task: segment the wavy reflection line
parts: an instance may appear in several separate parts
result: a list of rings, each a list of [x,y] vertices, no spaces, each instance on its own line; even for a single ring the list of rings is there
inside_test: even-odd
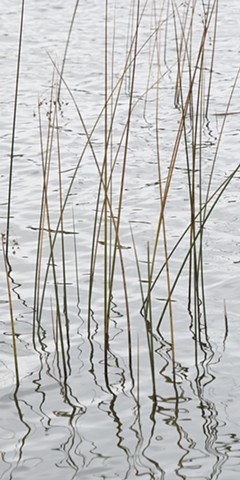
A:
[[[11,284],[13,285],[12,290],[12,291],[16,297],[22,304],[25,308],[29,309],[30,307],[25,299],[21,297],[20,292],[17,291],[20,289],[21,289],[22,285],[21,283],[16,282],[13,276],[13,271],[12,266],[9,262],[9,257],[8,259],[8,277],[10,281]]]
[[[215,377],[211,370],[212,365],[219,363],[222,357],[222,353],[218,355],[216,360],[214,361],[216,354],[209,340],[206,328],[205,332],[206,336],[205,339],[206,341],[199,346],[204,358],[200,361],[198,356],[198,364],[195,364],[196,372],[196,376],[194,382],[193,382],[185,376],[185,379],[188,383],[194,396],[199,399],[199,406],[203,420],[202,430],[205,438],[205,447],[206,457],[209,453],[209,458],[214,458],[215,460],[208,478],[212,480],[217,480],[222,472],[222,467],[227,460],[227,455],[221,452],[217,446],[219,425],[218,412],[214,403],[205,398],[205,387],[214,382]],[[188,455],[188,452],[179,460],[179,465],[178,472],[183,469]],[[195,446],[195,444],[191,442],[189,453]],[[223,352],[225,347],[225,343],[223,343]],[[198,344],[195,337],[195,344]]]
[[[91,338],[88,338],[91,346],[90,349],[90,362],[91,366],[90,373],[92,374],[95,384],[104,392],[108,394],[109,400],[100,402],[98,408],[106,413],[112,419],[115,426],[115,433],[117,441],[117,446],[123,452],[127,462],[127,469],[124,475],[124,479],[128,479],[133,470],[138,476],[137,462],[138,456],[138,451],[140,451],[141,444],[143,441],[142,436],[134,426],[137,421],[135,417],[132,424],[129,428],[134,434],[136,438],[136,444],[134,451],[130,451],[128,446],[124,445],[128,435],[124,436],[124,424],[121,419],[121,415],[117,410],[118,401],[119,395],[114,393],[116,385],[111,383],[110,378],[109,380],[110,390],[103,387],[97,380],[97,376],[95,372],[94,360],[95,356],[95,349],[94,344],[96,343],[101,351],[101,344],[97,342],[95,338],[98,332],[98,324],[94,319],[95,330]],[[111,358],[111,362],[109,371],[111,374],[111,368],[114,368],[118,373],[120,379],[118,382],[118,388],[121,394],[123,394],[126,398],[134,400],[135,407],[131,410],[139,413],[139,409],[135,408],[137,403],[133,393],[134,378],[131,376],[132,372],[129,368],[131,383],[129,394],[126,388],[126,379],[125,370],[120,367],[119,359],[111,352]],[[93,446],[92,453],[96,454],[97,447],[92,441]],[[118,329],[117,334],[121,333],[121,329]],[[116,305],[114,305],[115,311],[116,314]],[[90,463],[94,460],[92,459]]]
[[[208,385],[214,382],[215,376],[210,371],[212,366],[221,362],[222,356],[225,349],[225,340],[223,343],[223,352],[216,355],[212,347],[209,350],[205,349],[205,354],[201,363],[202,371],[203,371],[202,376],[196,379],[196,387],[202,413],[202,417],[204,421],[203,430],[206,439],[205,442],[205,449],[215,460],[210,477],[211,480],[218,479],[222,472],[222,467],[227,460],[226,455],[220,452],[217,446],[219,426],[218,413],[215,403],[206,398],[205,397],[205,390]]]
[[[179,404],[185,403],[189,401],[189,398],[184,393],[184,389],[177,384],[177,378],[182,378],[187,381],[187,370],[182,366],[180,362],[176,362],[174,367],[175,373],[173,377],[167,374],[167,370],[172,367],[172,357],[171,352],[172,352],[170,343],[165,340],[162,334],[159,337],[159,346],[156,350],[156,352],[162,359],[164,363],[159,372],[164,381],[172,385],[174,394],[171,398],[157,396],[157,405],[156,412],[162,414],[167,415],[168,419],[165,423],[175,427],[178,437],[177,445],[182,453],[178,461],[178,465],[175,469],[175,473],[178,478],[185,480],[186,477],[180,471],[185,459],[194,445],[194,441],[180,423],[179,414]],[[175,408],[170,408],[170,413],[164,406],[170,402]],[[183,441],[187,441],[189,448],[185,447]],[[179,393],[178,389],[182,390]]]
[[[159,480],[164,480],[165,476],[165,472],[164,471],[158,462],[152,458],[151,458],[149,454],[147,454],[147,450],[150,450],[151,444],[154,436],[156,425],[157,424],[155,416],[156,416],[157,408],[157,398],[156,395],[153,399],[151,412],[149,416],[150,422],[151,420],[152,426],[150,432],[149,437],[145,446],[142,450],[142,455],[148,462],[152,464],[160,475]],[[141,427],[140,412],[139,413],[139,430],[141,431],[142,445],[143,443],[143,436]],[[151,471],[152,476],[153,480],[155,479],[155,473]]]
[[[72,478],[75,478],[78,473],[80,468],[74,458],[76,448],[81,444],[82,439],[78,432],[76,425],[77,422],[82,415],[86,413],[86,409],[79,401],[75,395],[74,395],[70,386],[65,380],[62,382],[60,376],[60,379],[54,375],[52,368],[49,362],[50,356],[49,352],[45,353],[45,355],[41,355],[41,369],[38,375],[38,379],[33,382],[37,385],[37,390],[42,396],[42,400],[39,405],[39,409],[42,415],[41,424],[44,417],[47,421],[46,427],[43,423],[44,430],[51,428],[51,424],[52,418],[44,412],[43,406],[46,401],[46,394],[41,385],[45,374],[51,378],[59,387],[59,393],[63,400],[63,404],[70,406],[70,411],[66,411],[66,409],[53,411],[53,414],[57,417],[64,417],[68,418],[69,424],[68,428],[69,432],[67,440],[61,444],[60,450],[65,453],[65,458],[57,464],[59,468],[63,468],[62,464],[66,463],[74,472]],[[84,457],[82,454],[82,464],[84,464]],[[79,459],[80,454],[76,457]]]
[[[80,409],[76,407],[72,407],[71,413],[67,412],[54,412],[55,415],[67,417],[69,420],[69,435],[66,441],[61,444],[61,451],[65,452],[65,458],[60,462],[56,465],[60,468],[66,468],[66,465],[71,468],[74,472],[72,478],[70,479],[74,480],[84,465],[85,461],[84,455],[79,452],[76,456],[76,461],[74,458],[77,449],[82,442],[83,441],[80,435],[76,425],[81,416],[85,413],[85,410],[80,411]],[[79,457],[82,461],[80,466],[78,464]]]
[[[20,421],[24,426],[26,430],[26,433],[19,440],[17,459],[15,466],[9,468],[9,480],[11,480],[14,478],[14,474],[17,470],[20,463],[23,457],[23,452],[26,441],[31,432],[31,428],[30,426],[24,418],[20,405],[20,401],[18,397],[18,392],[19,388],[18,388],[14,390],[13,398],[18,415]],[[28,406],[27,402],[25,402]],[[6,471],[4,474],[5,475]]]

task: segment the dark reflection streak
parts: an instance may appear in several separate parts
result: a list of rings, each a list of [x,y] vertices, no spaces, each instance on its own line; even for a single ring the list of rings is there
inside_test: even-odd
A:
[[[203,325],[201,325],[201,315],[198,316],[198,321],[194,324],[192,315],[189,311],[190,315],[190,320],[191,318],[189,329],[192,335],[192,337],[195,343],[195,358],[196,378],[196,382],[200,382],[204,379],[205,380],[210,377],[210,378],[205,385],[211,382],[214,378],[208,369],[207,365],[210,365],[214,356],[214,352],[208,335],[208,330],[207,321],[205,316],[203,320]],[[202,352],[203,356],[203,360],[199,362],[198,348]],[[200,374],[200,366],[202,369],[202,374]],[[204,341],[202,338],[204,333]],[[206,368],[203,366],[206,365]]]
[[[206,332],[206,344],[201,344],[201,349],[204,355],[203,360],[199,363],[199,367],[196,366],[197,373],[195,381],[197,396],[199,399],[199,405],[204,423],[203,426],[203,431],[205,438],[205,449],[211,457],[215,457],[215,462],[212,468],[212,471],[209,477],[209,480],[217,480],[222,472],[222,465],[226,462],[228,457],[224,454],[215,446],[218,438],[218,426],[219,428],[218,413],[215,404],[204,397],[204,391],[207,385],[211,384],[215,380],[215,376],[209,371],[214,364],[220,363],[222,356],[221,354],[214,363],[213,361],[215,354]],[[202,369],[202,373],[200,376],[200,367]]]
[[[14,287],[12,288],[12,292],[16,295],[17,299],[21,302],[24,307],[29,308],[30,308],[27,303],[26,300],[23,299],[20,294],[17,290],[21,288],[22,284],[18,283],[14,280],[13,276],[11,276],[12,270],[12,268],[10,264],[8,262],[8,276],[11,282]]]
[[[175,407],[175,419],[174,424],[176,428],[178,434],[179,440],[178,438],[177,444],[182,451],[184,452],[179,460],[178,465],[178,466],[175,471],[178,477],[182,479],[182,480],[186,480],[186,477],[182,475],[180,471],[183,467],[185,458],[189,453],[190,449],[185,448],[182,443],[183,439],[187,439],[191,446],[193,446],[193,442],[191,439],[191,442],[187,433],[180,424],[178,420],[179,418],[179,397],[178,395]],[[184,401],[183,389],[182,391],[181,397]]]
[[[165,372],[172,362],[172,357],[171,355],[172,351],[172,347],[170,343],[164,339],[163,335],[160,333],[157,339],[159,343],[159,347],[154,351],[159,354],[164,361],[165,363],[161,369],[160,371],[160,375],[163,376],[164,380],[175,385],[175,382],[173,382],[173,379],[166,375]],[[176,389],[175,392],[176,394]]]
[[[127,479],[131,470],[131,464],[130,460],[131,454],[128,448],[123,445],[124,437],[120,434],[123,430],[123,426],[121,422],[120,418],[117,414],[115,408],[115,404],[117,399],[117,395],[113,395],[112,398],[109,403],[109,411],[112,416],[114,422],[116,426],[116,428],[117,446],[123,451],[126,456],[128,467],[127,471],[123,480]]]
[[[6,475],[11,469],[11,463],[6,460],[5,458],[5,454],[4,452],[0,452],[0,457],[2,461],[7,467],[5,471],[1,474],[0,479],[0,480],[5,477],[6,479]]]
[[[60,363],[60,356],[59,351],[58,344],[56,344],[56,365],[57,369],[60,382],[61,384],[62,375]],[[54,363],[54,358],[53,361]]]
[[[68,312],[64,313],[65,320],[66,338],[67,347],[66,350],[66,364],[68,368],[68,375],[71,375],[71,366],[70,349],[70,323],[69,318],[67,313]]]
[[[220,458],[216,449],[215,446],[218,436],[218,429],[219,423],[217,419],[218,413],[214,404],[211,402],[202,398],[200,402],[200,407],[202,411],[202,416],[204,420],[203,429],[206,438],[205,443],[205,448],[208,453],[212,456],[216,458],[215,464],[213,466],[212,472],[210,476],[210,480],[214,476],[216,479],[222,471],[217,472],[219,465]],[[218,475],[215,477],[215,472]]]
[[[50,356],[49,352],[45,351],[44,355],[40,355],[40,359],[41,369],[39,372],[39,376],[38,380],[33,381],[37,386],[36,391],[42,394],[42,400],[40,404],[39,409],[42,415],[43,415],[42,420],[45,418],[47,419],[47,428],[50,428],[51,420],[49,416],[45,414],[42,408],[44,404],[46,399],[46,395],[44,391],[39,389],[41,388],[42,374],[44,367],[44,361],[46,366],[46,374],[51,378],[58,384],[60,389],[60,393],[63,398],[64,403],[68,405],[71,409],[70,415],[67,411],[67,415],[69,418],[70,433],[66,442],[62,445],[62,449],[66,452],[67,456],[67,464],[75,471],[73,478],[78,474],[79,468],[75,462],[72,455],[72,451],[75,451],[74,446],[76,442],[77,435],[77,431],[74,424],[80,416],[82,416],[87,410],[79,403],[78,399],[74,396],[72,391],[65,378],[63,382],[61,380],[61,375],[60,366],[58,365],[59,379],[53,374],[49,362]],[[56,416],[59,412],[55,412]],[[84,463],[84,458],[82,455],[83,461]],[[80,443],[82,441],[80,437]]]
[[[42,417],[40,421],[44,429],[46,429],[46,428],[43,423],[43,420],[46,419],[47,421],[47,427],[50,427],[51,418],[43,411],[43,406],[45,402],[46,398],[46,393],[41,388],[42,375],[44,370],[44,364],[43,360],[46,360],[44,355],[51,355],[48,353],[43,354],[39,353],[40,368],[38,372],[38,378],[34,380],[33,379],[33,384],[37,385],[36,386],[36,390],[35,391],[41,395],[42,399],[39,404],[39,410],[42,415]]]
[[[79,415],[77,415],[77,411],[78,411],[77,407],[72,406],[72,411],[69,417],[70,434],[69,435],[68,439],[62,445],[62,450],[67,453],[67,458],[66,463],[67,461],[68,466],[74,470],[74,473],[70,480],[72,480],[76,477],[79,471],[79,468],[73,458],[72,451],[75,453],[74,444],[75,446],[77,435],[77,430],[75,425],[74,424],[78,419],[84,412],[83,412]],[[81,456],[83,459],[83,464],[84,462],[84,457],[82,454]],[[80,444],[81,442],[81,437],[80,439]],[[78,457],[80,456],[78,453]]]
[[[80,331],[81,326],[80,326],[77,331],[78,336],[79,335],[81,343],[79,342],[77,347],[78,355],[77,359],[79,363],[79,371],[78,369],[79,373],[84,366],[84,362],[81,357],[82,357],[82,355],[83,351],[81,347],[85,344],[85,342],[82,335]],[[78,315],[79,319],[83,322],[82,318],[81,317],[80,312],[77,313],[79,313]]]
[[[159,471],[159,465],[145,455],[145,451],[146,447],[143,451],[142,448],[144,440],[143,437],[141,424],[139,394],[137,399],[133,393],[132,396],[135,404],[135,408],[134,407],[133,412],[137,412],[135,413],[135,417],[130,429],[135,435],[137,442],[135,449],[134,456],[133,454],[134,462],[134,466],[137,476],[139,477],[143,476],[139,472],[137,465],[138,462],[143,468],[146,468],[140,457],[142,456],[148,461],[154,464]],[[155,476],[152,472],[148,470],[148,474],[151,479],[155,480]],[[155,413],[154,415],[153,410],[149,418],[155,418]],[[154,427],[151,432],[150,438],[152,438],[155,426]],[[150,446],[150,440],[149,443]],[[148,468],[149,470],[149,465]]]
[[[189,438],[185,430],[177,424],[176,423],[177,432],[178,430],[179,439],[177,443],[180,449],[184,451],[183,455],[181,457],[178,462],[178,466],[175,470],[176,475],[183,480],[186,480],[186,476],[181,474],[181,469],[185,468],[184,467],[184,463],[186,457],[187,460],[187,457],[190,451],[194,444],[192,440],[190,443],[191,444],[189,449],[185,448],[182,446],[182,442],[183,438],[185,438],[189,440]]]
[[[156,425],[156,421],[155,417],[157,409],[157,405],[156,398],[153,402],[152,406],[152,410],[150,415],[150,419],[152,423],[152,425],[150,433],[149,438],[145,447],[143,448],[142,453],[143,457],[150,463],[154,465],[154,466],[160,474],[160,479],[158,480],[162,480],[165,478],[165,474],[164,470],[160,467],[159,463],[154,460],[154,459],[149,457],[146,453],[147,449],[150,447],[154,434]],[[141,431],[142,440],[143,442],[143,436]],[[150,478],[155,478],[155,476],[154,476]],[[140,427],[140,423],[139,421],[139,425]]]
[[[170,366],[172,362],[171,351],[171,345],[166,341],[161,334],[159,339],[160,345],[156,351],[161,357],[164,360],[165,364],[160,371],[160,375],[163,376],[165,381],[172,384],[174,390],[175,396],[175,409],[174,407],[175,417],[171,419],[171,423],[176,429],[178,436],[177,446],[184,452],[181,457],[178,463],[179,466],[174,470],[178,478],[184,480],[187,478],[181,474],[180,469],[183,468],[184,460],[191,450],[186,448],[182,444],[183,438],[187,439],[189,444],[192,445],[194,444],[193,440],[189,438],[187,433],[179,423],[179,403],[180,399],[184,399],[183,390],[180,396],[177,387],[176,381],[176,377],[171,378],[165,374],[166,369]],[[175,375],[178,368],[182,372],[183,368],[179,362],[175,364]],[[162,470],[162,474],[164,479],[164,473]],[[187,380],[185,376],[183,377]]]
[[[95,372],[94,359],[94,342],[101,348],[101,344],[97,342],[94,337],[97,335],[98,329],[98,323],[95,321],[93,312],[92,309],[90,314],[89,319],[91,318],[93,324],[95,324],[95,329],[92,335],[91,335],[89,327],[88,330],[88,339],[90,350],[89,359],[90,367],[89,372],[92,376],[95,383],[97,387],[99,387],[102,392],[106,393],[106,390],[99,384],[97,380],[97,376]]]
[[[138,401],[136,399],[136,405],[134,409],[133,408],[133,412],[136,412],[134,420],[131,426],[130,425],[130,430],[135,434],[137,441],[136,451],[140,452],[142,444],[143,444],[143,438],[141,425],[140,410],[140,405]]]
[[[64,375],[63,381],[61,381],[61,375],[59,379],[52,373],[51,368],[48,362],[48,359],[50,356],[49,352],[45,357],[45,361],[47,369],[46,371],[47,375],[53,379],[55,381],[56,381],[60,388],[60,392],[64,400],[64,403],[66,403],[74,410],[75,408],[84,410],[82,406],[78,400],[76,396],[73,395],[72,390],[70,386],[67,381],[68,380]]]
[[[214,145],[217,139],[213,134],[213,131],[210,126],[211,124],[211,123],[208,117],[206,117],[204,126],[205,128],[205,133],[209,138],[209,143],[210,145]]]
[[[147,450],[150,446],[153,438],[156,425],[156,421],[155,416],[157,409],[156,396],[155,394],[150,396],[152,400],[152,409],[150,414],[150,418],[152,425],[149,437],[146,445],[141,452],[141,450],[144,442],[143,437],[141,425],[140,410],[140,405],[138,400],[133,396],[135,403],[136,407],[135,409],[137,413],[134,421],[130,429],[135,432],[137,440],[137,445],[135,449],[135,455],[141,465],[145,467],[144,463],[141,460],[141,455],[146,459],[148,463],[152,464],[157,470],[160,474],[160,480],[163,480],[165,473],[158,463],[153,458],[149,457],[146,453]],[[151,475],[151,479],[155,479],[155,474],[149,469],[147,474]],[[138,477],[143,476],[139,472],[136,465],[135,466],[136,471]],[[169,346],[169,352],[171,352],[171,346]],[[172,362],[171,357],[169,357],[171,363]]]
[[[131,347],[128,341],[128,368],[131,381],[130,395],[131,394],[135,399],[134,390],[135,386],[135,382],[132,365],[132,352],[130,352]],[[116,315],[117,313],[118,317],[122,316],[120,312],[117,311],[117,304],[113,301],[113,297],[112,296],[111,303],[111,312]],[[115,328],[119,330],[116,335],[112,338],[111,337],[110,343],[115,337],[116,336],[122,332],[123,332],[123,329],[119,328],[118,325],[117,321],[110,319],[113,321]],[[111,351],[110,352],[114,357],[116,361],[117,366],[119,367],[117,358],[115,357]],[[130,322],[129,325],[130,327]]]
[[[213,359],[215,354],[209,340],[207,338],[207,347],[202,344],[200,344],[204,356],[202,361],[199,364],[202,369],[202,373],[200,376],[199,369],[198,367],[197,369],[196,382],[199,386],[199,389],[204,381],[204,387],[205,387],[212,382],[215,378],[215,376],[211,373],[209,369],[210,367],[214,362],[212,362]]]
[[[60,357],[58,345],[58,326],[57,317],[55,322],[52,306],[52,300],[51,302],[51,306],[52,322],[53,338],[55,346],[55,351],[53,357],[53,364],[56,363],[56,365],[58,372],[59,378],[61,378],[60,358]]]
[[[137,415],[130,429],[135,435],[137,439],[137,446],[135,449],[135,453],[132,455],[128,447],[124,446],[124,437],[122,434],[123,429],[123,425],[120,417],[116,410],[117,395],[113,393],[112,386],[108,378],[108,384],[107,390],[111,397],[108,408],[107,415],[111,417],[116,427],[117,446],[123,451],[127,461],[128,467],[127,471],[123,479],[124,480],[128,478],[131,470],[131,461],[130,461],[133,456],[134,460],[137,456],[137,452],[140,450],[139,445],[143,444],[142,434],[136,429],[134,427],[138,420],[139,406],[137,401],[133,392],[135,383],[133,373],[131,368],[129,366],[129,370],[131,382],[131,387],[129,391],[130,396],[133,400],[136,407]],[[93,322],[96,326],[96,330],[92,336],[92,339],[88,338],[90,345],[91,351],[90,358],[91,368],[90,372],[93,376],[95,384],[103,391],[106,393],[106,390],[102,386],[98,384],[94,368],[93,357],[94,359],[94,349],[93,340],[98,330],[98,326],[97,322],[93,318]],[[109,354],[111,355],[111,359],[114,360],[115,366],[120,373],[121,378],[120,385],[122,394],[129,398],[129,396],[126,392],[126,383],[125,374],[124,370],[120,368],[118,358],[109,349]],[[98,408],[102,410],[101,405],[105,405],[105,402],[100,402]],[[101,347],[100,343],[99,345],[100,349]],[[105,413],[105,408],[103,410]],[[139,426],[140,429],[140,423]]]
[[[223,342],[223,352],[225,351],[227,338],[228,336],[228,317],[227,313],[226,300],[224,300],[224,314],[225,328],[225,332]]]
[[[163,476],[163,471],[156,462],[145,455],[145,451],[150,444],[153,436],[156,422],[155,421],[156,402],[154,400],[152,411],[150,417],[153,423],[153,425],[149,439],[148,445],[141,451],[143,443],[143,437],[141,425],[140,411],[139,394],[136,399],[133,389],[135,383],[134,379],[132,379],[132,383],[133,387],[130,389],[130,393],[135,405],[133,412],[136,412],[135,417],[130,429],[135,435],[137,442],[135,449],[134,458],[134,466],[136,473],[137,471],[137,476],[142,476],[139,472],[136,463],[136,459],[144,468],[145,466],[141,460],[141,455],[146,458],[146,460],[153,464],[157,469],[157,470],[161,472],[161,480],[163,479],[162,474]],[[151,479],[155,480],[154,474],[152,475],[150,471],[147,472],[151,475]]]
[[[8,260],[6,256],[6,273],[7,277],[9,280],[10,281],[9,284],[10,286],[10,283],[15,286],[11,288],[12,292],[16,295],[17,299],[27,308],[29,308],[25,300],[22,299],[20,295],[17,291],[17,289],[21,287],[21,284],[15,282],[15,281],[12,275],[11,276],[12,270],[12,268],[10,263],[9,262],[9,258]],[[2,235],[2,242],[4,242],[4,235]],[[2,246],[4,254],[4,243],[2,243],[3,247]]]
[[[217,479],[221,473],[221,468],[223,464],[226,460],[221,453],[221,456],[215,446],[218,436],[218,429],[219,423],[217,417],[218,417],[218,413],[214,403],[208,400],[204,399],[204,392],[198,384],[198,394],[200,403],[199,404],[202,413],[202,417],[204,421],[203,426],[203,432],[205,436],[205,449],[210,455],[210,457],[215,457],[215,462],[212,468],[212,471],[209,477],[209,480],[213,479]]]
[[[59,379],[53,374],[52,369],[49,362],[50,357],[50,353],[45,349],[43,354],[41,353],[39,354],[40,362],[41,367],[39,371],[38,379],[33,382],[39,387],[35,390],[40,392],[42,378],[42,374],[44,370],[44,361],[46,366],[46,374],[51,378],[58,384],[60,388],[60,392],[63,397],[65,403],[66,403],[73,409],[77,408],[83,409],[78,400],[73,394],[70,386],[69,386],[65,377],[63,381],[61,379],[61,372],[60,367],[61,366],[57,365],[59,375]],[[50,423],[51,419],[43,412],[41,408],[45,401],[46,395],[44,391],[41,391],[43,399],[40,405],[40,410],[43,415],[48,419],[48,426]],[[71,397],[74,401],[70,400]]]
[[[133,453],[127,447],[123,445],[124,440],[124,436],[122,435],[123,429],[123,425],[119,416],[116,411],[115,406],[117,398],[117,395],[113,394],[112,399],[109,403],[109,411],[106,413],[111,416],[113,420],[117,427],[116,436],[118,440],[117,445],[123,451],[126,456],[128,466],[128,470],[127,470],[123,480],[126,480],[129,476],[132,469],[131,460],[133,461],[133,467],[138,477],[142,476],[138,470],[137,463],[140,463],[144,468],[145,466],[141,461],[141,448],[143,444],[143,437],[141,429],[140,414],[140,407],[133,393],[130,390],[131,397],[134,401],[135,407],[132,411],[136,413],[134,420],[132,424],[129,428],[134,434],[136,438],[137,442]],[[122,378],[123,394],[129,398],[128,395],[124,392],[125,384],[125,380],[124,373],[122,370]],[[155,479],[154,475],[151,475],[151,479]],[[102,405],[100,403],[99,407]]]
[[[101,343],[100,343],[95,340],[95,336],[97,335],[98,331],[98,324],[96,320],[94,318],[94,314],[92,310],[91,311],[91,316],[92,324],[95,324],[95,329],[94,331],[91,335],[88,329],[88,340],[90,348],[89,362],[91,367],[89,371],[93,377],[94,381],[95,384],[100,388],[102,392],[106,393],[107,392],[112,396],[114,395],[108,377],[104,376],[105,380],[105,388],[101,385],[99,383],[95,372],[94,359],[94,342],[98,345],[100,350],[102,350],[102,348]],[[110,349],[109,350],[109,354],[115,361],[118,368],[119,368],[118,362],[116,356],[112,353]]]
[[[53,374],[50,366],[48,360],[50,358],[50,354],[45,352],[45,356],[41,356],[41,370],[39,373],[39,379],[33,382],[38,385],[36,390],[42,394],[42,401],[40,404],[39,409],[44,418],[47,418],[47,428],[50,428],[51,420],[49,416],[45,414],[42,407],[45,402],[46,396],[45,392],[42,390],[40,390],[42,377],[40,372],[43,372],[43,358],[46,366],[46,374],[54,380],[58,384],[60,388],[60,392],[63,398],[64,403],[68,405],[71,409],[71,413],[66,412],[69,419],[70,433],[68,438],[64,444],[62,445],[62,449],[66,452],[67,456],[67,464],[75,471],[73,478],[78,474],[79,468],[75,462],[72,455],[72,451],[75,451],[74,446],[76,442],[77,435],[77,431],[75,427],[74,422],[76,423],[77,419],[86,412],[86,409],[79,403],[78,399],[74,396],[70,387],[65,381],[63,383]],[[59,412],[55,412],[56,416]],[[82,455],[83,461],[84,463],[84,458]],[[80,437],[80,443],[82,441]]]
[[[20,402],[18,398],[18,392],[19,388],[17,387],[14,392],[13,395],[14,402],[17,410],[19,419],[26,429],[26,433],[22,436],[18,450],[18,458],[15,466],[11,471],[9,478],[9,480],[12,480],[14,472],[16,471],[21,460],[22,459],[24,446],[27,438],[31,432],[31,429],[29,425],[24,419],[24,417],[20,406]]]

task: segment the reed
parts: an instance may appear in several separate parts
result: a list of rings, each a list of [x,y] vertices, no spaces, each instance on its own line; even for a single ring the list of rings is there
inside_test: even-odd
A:
[[[15,85],[14,102],[13,119],[11,139],[10,165],[9,170],[8,192],[7,211],[6,236],[6,259],[9,264],[9,242],[10,230],[11,208],[12,193],[13,171],[14,162],[15,144],[15,140],[17,120],[17,112],[19,91],[20,71],[21,62],[22,44],[23,39],[24,17],[25,2],[26,1],[22,0],[21,5],[20,25],[19,32],[18,47],[17,64]]]
[[[184,8],[174,0],[160,3],[145,1],[142,6],[140,0],[130,2],[126,57],[117,71],[117,5],[105,0],[103,43],[101,105],[92,126],[84,116],[84,109],[65,77],[66,70],[71,61],[68,53],[80,3],[76,0],[60,68],[49,54],[53,69],[47,120],[43,117],[41,100],[38,105],[39,143],[41,162],[42,191],[39,201],[39,217],[34,278],[32,334],[32,345],[40,355],[52,341],[55,350],[53,363],[57,364],[60,379],[66,387],[71,370],[71,354],[72,348],[71,327],[72,293],[67,282],[72,273],[69,264],[73,264],[75,293],[79,319],[83,315],[81,329],[85,329],[90,349],[90,363],[93,364],[97,340],[103,359],[104,388],[111,394],[114,390],[111,380],[111,363],[118,366],[118,357],[114,350],[116,339],[112,331],[114,309],[118,304],[118,294],[124,298],[124,325],[119,321],[126,338],[126,351],[132,396],[136,385],[139,405],[141,372],[140,345],[145,342],[147,349],[153,401],[156,406],[158,392],[156,358],[156,343],[162,338],[163,318],[168,313],[169,351],[171,358],[172,382],[176,390],[177,336],[173,295],[178,283],[188,270],[186,303],[196,348],[204,349],[203,344],[208,342],[207,327],[207,302],[205,296],[204,261],[204,232],[207,222],[239,168],[239,164],[217,187],[213,183],[219,149],[238,78],[238,73],[228,100],[207,180],[204,176],[203,132],[209,121],[213,83],[213,69],[217,37],[218,1],[214,0],[201,5],[202,22],[200,35],[195,37],[195,24],[199,11],[196,1],[188,2]],[[154,181],[157,187],[151,202],[156,204],[154,223],[144,244],[144,261],[140,252],[142,239],[137,237],[130,218],[130,227],[127,236],[136,270],[134,281],[139,284],[139,317],[143,327],[143,338],[136,337],[133,317],[137,316],[131,307],[131,281],[128,275],[130,262],[121,239],[126,230],[125,213],[125,202],[131,152],[131,138],[135,131],[136,113],[142,104],[143,129],[149,129],[155,166]],[[6,271],[16,384],[20,385],[9,273],[10,264],[9,243],[14,165],[14,153],[23,30],[24,0],[22,6],[14,103],[5,245],[2,238],[3,257]],[[87,255],[77,243],[78,223],[81,213],[81,206],[71,205],[73,188],[89,156],[95,171],[94,181],[95,195],[93,203],[89,208],[92,224]],[[79,122],[82,143],[78,158],[68,181],[63,174],[63,143],[61,131],[62,97],[67,95]],[[174,244],[170,233],[169,216],[173,186],[177,174],[178,160],[183,157],[186,173],[187,210],[190,220]],[[175,108],[176,129],[172,147],[165,155],[161,113],[162,85],[170,75],[174,76],[172,83],[172,104]],[[72,209],[73,254],[69,251],[64,228],[68,222],[66,211],[70,205]],[[86,292],[80,273],[82,266],[79,260],[85,255],[88,260],[88,283]],[[156,306],[156,292],[158,288],[164,290],[166,297],[161,312]],[[141,30],[149,7],[151,14],[150,33],[144,36]],[[96,302],[95,289],[99,292],[99,270],[101,274],[102,301]],[[54,193],[58,205],[57,214],[53,212],[50,199]],[[172,260],[180,251],[182,256],[177,268],[172,266]],[[228,333],[227,309],[224,303],[225,341]],[[101,149],[94,143],[94,136],[101,130]],[[51,326],[44,315],[50,309],[45,305],[50,297]],[[168,53],[170,39],[176,58],[169,60]],[[141,68],[143,59],[148,67],[143,81]],[[57,180],[57,187],[52,192],[51,175]],[[211,51],[206,47],[210,33],[212,37]],[[134,364],[134,347],[137,343],[137,365]],[[121,286],[120,295],[114,285]],[[195,353],[196,366],[199,356]],[[141,127],[137,135],[142,136]],[[137,383],[134,375],[137,369]]]

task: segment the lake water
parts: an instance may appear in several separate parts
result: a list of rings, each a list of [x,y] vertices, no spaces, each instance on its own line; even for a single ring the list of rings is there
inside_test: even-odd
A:
[[[105,98],[105,1],[80,0],[76,11],[62,78],[59,102],[55,102],[66,43],[76,0],[27,0],[25,4],[11,196],[8,275],[15,328],[19,381],[16,386],[9,301],[2,246],[0,262],[0,386],[0,480],[85,479],[224,480],[238,480],[240,473],[240,418],[239,414],[240,376],[240,317],[239,164],[240,98],[239,83],[233,88],[239,67],[240,7],[238,0],[172,2],[150,0],[140,2],[136,68],[132,95],[137,1],[108,1],[107,94],[114,93],[109,99],[106,118],[103,110]],[[1,0],[0,13],[0,126],[1,165],[0,170],[0,206],[1,234],[6,233],[9,175],[21,2]],[[105,249],[104,223],[99,224],[104,197],[101,191],[98,215],[99,237],[95,237],[97,251],[91,305],[89,310],[89,284],[93,231],[99,185],[99,175],[104,159],[105,124],[109,130],[113,113],[114,119],[108,150],[108,178],[113,164],[112,182],[109,188],[112,212],[107,204],[107,245]],[[189,228],[174,252],[175,246],[191,220],[188,179],[194,188],[195,215],[204,204],[211,174],[210,197],[236,169],[235,175],[222,194],[202,230],[192,251],[192,274],[189,269]],[[104,343],[104,276],[109,280],[111,264],[104,267],[104,254],[110,259],[114,251],[114,221],[117,216],[122,170],[126,159],[119,233],[109,323],[109,349],[106,362]],[[145,322],[140,284],[146,299],[161,208],[161,198],[156,137],[159,142],[162,192],[170,180],[164,215],[166,242],[165,247],[162,222],[152,276],[151,312]],[[48,191],[42,240],[39,303],[34,300],[34,292],[43,184],[43,168],[49,166]],[[182,118],[181,88],[176,101],[177,44],[179,48],[183,103],[189,90],[190,78],[196,78],[171,178],[171,162]],[[206,15],[212,8],[213,12],[205,44],[204,58],[198,56]],[[171,332],[171,312],[166,302],[169,294],[165,264],[165,248],[171,256],[169,260],[173,336]],[[56,228],[65,233],[57,235],[53,258],[49,257],[49,230],[53,241]],[[61,185],[63,198],[69,193],[62,224],[58,225],[61,200]],[[203,218],[203,211],[193,224],[196,233]],[[129,106],[133,105],[127,141]],[[43,297],[44,278],[49,264],[49,272]],[[129,316],[124,293],[124,279],[128,298]],[[91,146],[85,149],[87,136],[91,135]],[[217,15],[216,43],[214,39],[216,11]],[[38,309],[38,318],[33,314],[34,306]],[[64,263],[62,252],[62,237],[64,241]],[[140,268],[141,283],[138,276],[137,262]]]

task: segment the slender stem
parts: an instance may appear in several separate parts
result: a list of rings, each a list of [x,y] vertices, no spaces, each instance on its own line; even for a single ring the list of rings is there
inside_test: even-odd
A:
[[[12,189],[13,171],[14,150],[15,144],[16,123],[17,117],[18,94],[19,88],[20,67],[21,61],[22,39],[23,35],[23,31],[24,11],[25,1],[23,0],[22,1],[19,36],[18,47],[17,68],[16,77],[15,89],[14,104],[13,121],[12,130],[11,147],[10,160],[9,179],[8,194],[7,218],[6,233],[6,259],[9,266],[9,238],[10,228],[11,206]]]

